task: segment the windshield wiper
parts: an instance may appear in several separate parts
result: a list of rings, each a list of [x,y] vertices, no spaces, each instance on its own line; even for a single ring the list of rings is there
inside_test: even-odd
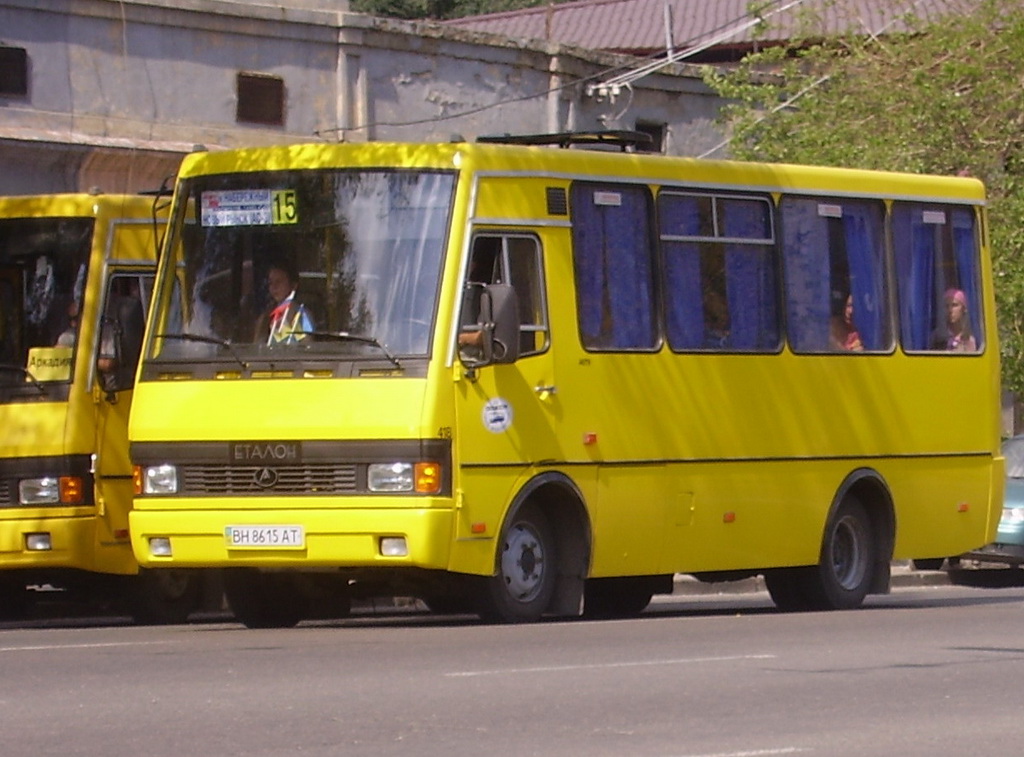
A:
[[[333,339],[339,341],[353,341],[372,345],[378,348],[396,368],[402,369],[403,367],[396,357],[390,352],[386,346],[375,337],[353,334],[345,332],[303,331],[294,332],[295,335],[307,335],[320,338]]]
[[[9,363],[0,363],[0,370],[12,372],[20,373],[29,379],[30,383],[38,389],[42,394],[46,394],[46,388],[28,369],[23,366]]]
[[[231,343],[221,338],[189,333],[162,333],[156,334],[156,338],[175,339],[216,345],[225,348],[232,358],[245,370],[249,369],[249,364],[242,360],[235,351]]]

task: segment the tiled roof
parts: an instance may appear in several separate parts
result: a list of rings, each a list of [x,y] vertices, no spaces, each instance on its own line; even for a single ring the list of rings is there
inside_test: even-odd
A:
[[[902,20],[908,13],[928,21],[950,13],[961,13],[978,5],[979,0],[796,0],[771,0],[763,4],[770,29],[766,32],[746,23],[755,20],[748,13],[751,0],[578,0],[570,2],[450,20],[444,23],[463,29],[492,33],[510,37],[546,40],[587,49],[636,52],[649,52],[667,48],[666,18],[671,18],[673,47],[682,49],[705,43],[724,35],[715,45],[748,47],[755,38],[765,41],[786,39],[795,35],[801,22],[810,14],[821,19],[812,27],[825,33],[861,30],[873,34],[906,30]]]

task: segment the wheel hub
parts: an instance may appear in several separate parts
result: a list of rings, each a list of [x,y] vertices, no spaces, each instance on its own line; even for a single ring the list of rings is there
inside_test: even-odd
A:
[[[540,541],[534,531],[525,524],[516,524],[510,531],[507,537],[501,561],[503,579],[510,596],[519,602],[527,602],[533,599],[542,588],[545,565],[545,558]]]

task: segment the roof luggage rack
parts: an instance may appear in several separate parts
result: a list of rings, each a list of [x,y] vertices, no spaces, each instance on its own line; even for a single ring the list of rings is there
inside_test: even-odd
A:
[[[562,148],[568,148],[573,145],[596,146],[619,146],[623,152],[633,149],[653,146],[652,136],[644,132],[625,130],[587,131],[544,134],[510,135],[512,134],[479,136],[476,141],[480,143],[489,143],[523,145],[556,145]]]

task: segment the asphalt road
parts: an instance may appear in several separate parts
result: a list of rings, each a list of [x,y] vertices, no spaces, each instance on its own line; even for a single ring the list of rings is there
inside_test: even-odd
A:
[[[774,755],[1017,755],[1024,735],[1020,693],[1024,676],[1024,588],[985,589],[919,585],[870,599],[862,610],[838,613],[779,614],[764,592],[660,597],[641,618],[625,621],[549,622],[525,626],[490,626],[465,618],[437,617],[410,610],[363,613],[344,621],[307,623],[290,630],[254,631],[220,619],[185,626],[139,627],[99,619],[45,620],[0,626],[0,753],[5,757],[94,755],[106,757],[174,757],[314,755],[654,755],[666,757],[768,757]]]

